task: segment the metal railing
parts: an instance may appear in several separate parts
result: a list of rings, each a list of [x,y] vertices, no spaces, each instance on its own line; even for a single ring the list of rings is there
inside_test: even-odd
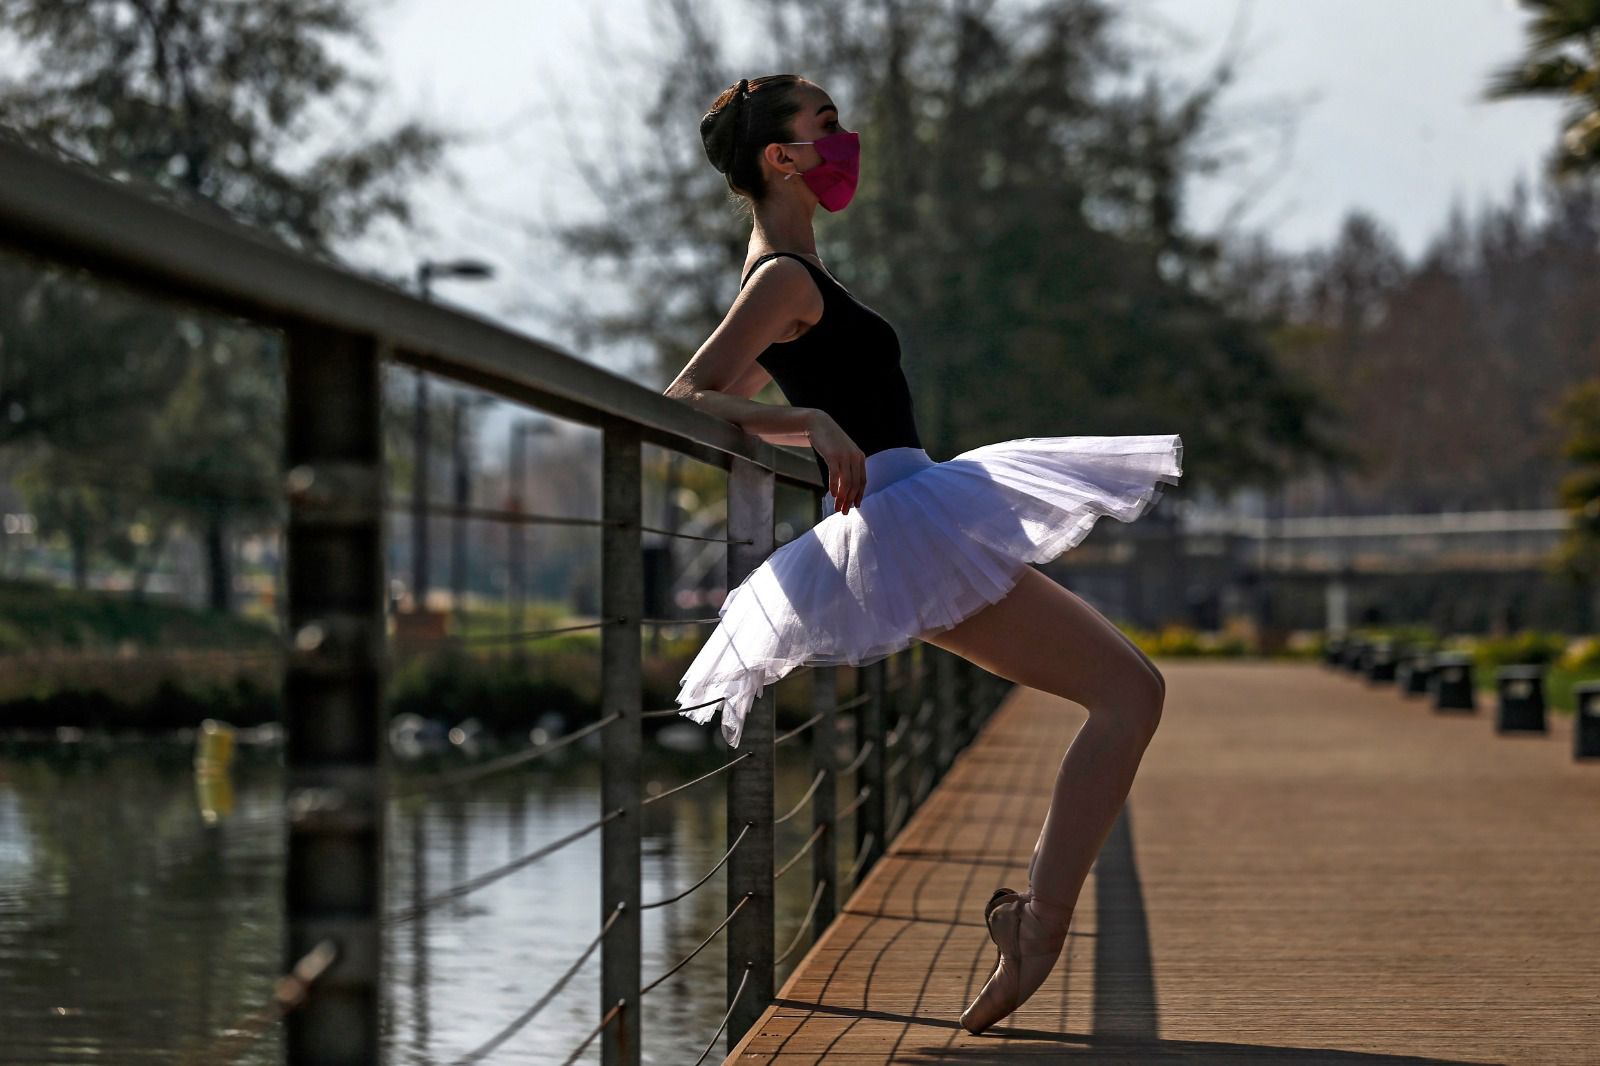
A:
[[[998,703],[1000,680],[931,645],[916,645],[858,670],[860,692],[839,702],[835,666],[799,670],[782,685],[810,682],[812,714],[782,735],[775,732],[775,686],[768,686],[747,716],[740,752],[709,773],[646,798],[641,791],[642,721],[679,710],[642,707],[641,627],[671,620],[644,618],[641,447],[652,442],[728,471],[727,587],[734,588],[774,550],[775,493],[779,483],[807,488],[819,502],[824,487],[809,456],[767,444],[731,425],[539,342],[305,255],[216,214],[192,212],[0,137],[0,245],[81,267],[149,294],[240,315],[283,333],[287,400],[283,489],[287,500],[286,636],[281,647],[286,767],[285,973],[275,1005],[259,1018],[284,1021],[287,1062],[298,1065],[380,1061],[382,931],[514,874],[597,831],[601,838],[600,900],[594,938],[555,981],[460,1062],[484,1061],[543,1010],[598,950],[601,975],[595,1026],[567,1061],[576,1061],[597,1038],[607,1066],[640,1062],[642,1000],[721,936],[726,944],[727,1012],[700,1059],[725,1032],[731,1050],[774,997],[777,967],[835,919],[842,889],[854,888]],[[387,360],[408,365],[602,431],[601,620],[590,625],[496,635],[514,641],[577,628],[600,629],[602,688],[599,720],[512,754],[410,784],[403,795],[466,788],[598,733],[602,766],[600,810],[593,822],[403,909],[385,910],[382,878],[390,785],[382,710],[388,664],[382,534],[386,500],[380,430],[380,369]],[[727,796],[727,851],[693,886],[665,900],[641,899],[641,808],[720,777]],[[727,914],[692,953],[646,983],[640,967],[640,912],[673,904],[702,887],[724,870]],[[804,918],[776,952],[774,887],[809,855],[812,888]],[[774,766],[780,749],[797,752],[809,741],[809,789],[775,811]],[[774,829],[810,810],[811,830],[802,847],[778,861]],[[520,523],[576,520],[472,508],[473,518]],[[854,857],[840,885],[838,829],[853,820]],[[851,758],[839,759],[846,711],[855,725]],[[854,797],[839,807],[841,786]]]

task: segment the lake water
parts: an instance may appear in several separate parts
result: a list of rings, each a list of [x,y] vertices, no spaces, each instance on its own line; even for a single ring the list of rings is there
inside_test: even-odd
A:
[[[249,1018],[266,1005],[282,965],[283,780],[277,749],[241,751],[233,770],[233,810],[212,826],[204,819],[189,745],[175,741],[90,740],[75,744],[0,747],[0,1062],[30,1064],[278,1063],[283,1055],[278,1027],[247,1040]],[[385,1042],[389,1064],[446,1064],[472,1052],[539,999],[600,929],[598,831],[514,874],[386,933]],[[573,752],[556,764],[521,769],[442,795],[390,804],[386,907],[404,907],[516,858],[599,817],[599,767],[592,753]],[[721,775],[644,809],[643,896],[647,902],[680,892],[704,874],[726,849]],[[692,1064],[724,1014],[724,941],[720,935],[692,962],[644,998],[642,1014],[645,1063]],[[487,1061],[509,1063],[560,1063],[600,1019],[597,950],[563,993]],[[648,982],[688,954],[726,914],[724,871],[678,903],[643,912],[643,980]],[[777,950],[787,946],[810,900],[809,862],[803,859],[777,886]],[[701,756],[651,751],[645,774],[658,791],[707,771],[726,757],[712,749]],[[776,810],[787,812],[811,781],[808,752],[797,749],[779,762]],[[811,832],[805,813],[778,827],[778,860],[793,854]],[[848,869],[853,839],[846,823],[838,858]],[[809,940],[778,971],[780,985]],[[705,1061],[721,1062],[726,1035]],[[598,1039],[580,1061],[599,1062]]]

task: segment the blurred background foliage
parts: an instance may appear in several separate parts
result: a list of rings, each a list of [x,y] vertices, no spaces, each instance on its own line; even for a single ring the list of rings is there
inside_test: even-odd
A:
[[[712,4],[662,0],[655,47],[625,86],[631,107],[600,103],[570,121],[609,126],[604,158],[573,160],[605,208],[597,218],[557,221],[562,246],[584,270],[627,278],[631,304],[613,312],[575,303],[566,324],[579,348],[641,340],[653,355],[648,375],[665,384],[718,324],[734,293],[750,227],[702,152],[695,124],[713,97],[740,76],[795,70],[829,90],[864,143],[862,191],[843,216],[818,215],[820,245],[833,270],[899,329],[924,441],[940,458],[988,441],[1028,435],[1181,432],[1186,442],[1185,495],[1271,489],[1287,515],[1566,507],[1574,522],[1559,564],[1578,581],[1600,580],[1600,38],[1595,5],[1531,1],[1525,55],[1488,79],[1485,98],[1552,94],[1571,101],[1541,181],[1474,215],[1459,210],[1414,261],[1377,216],[1353,209],[1329,247],[1291,254],[1230,222],[1203,234],[1183,224],[1190,183],[1237,165],[1280,116],[1227,110],[1240,67],[1230,49],[1195,86],[1167,79],[1160,59],[1123,41],[1124,10],[1104,0],[1051,0],[1013,5],[952,0],[763,0],[760,51],[732,55]],[[370,120],[380,85],[355,64],[372,47],[368,6],[344,0],[0,1],[0,34],[35,62],[0,76],[0,132],[168,199],[242,220],[312,255],[331,259],[374,228],[417,226],[416,179],[446,167],[455,132],[408,120],[379,131]],[[237,618],[235,544],[280,524],[282,377],[276,336],[244,322],[134,297],[70,269],[0,257],[0,474],[71,558],[72,585],[84,592],[96,567],[125,572],[134,601],[180,540],[197,543],[214,615]],[[74,648],[72,633],[119,634],[98,605],[63,596],[57,613],[83,612],[79,623],[41,626],[21,642]],[[410,483],[409,379],[385,424],[391,486],[402,496]],[[724,491],[717,472],[669,460],[659,479],[705,505]],[[1236,638],[1178,630],[1142,639],[1170,654],[1231,649]],[[451,416],[440,404],[429,443],[448,450]],[[809,518],[793,498],[779,516],[796,529]],[[410,271],[360,268],[399,285]]]

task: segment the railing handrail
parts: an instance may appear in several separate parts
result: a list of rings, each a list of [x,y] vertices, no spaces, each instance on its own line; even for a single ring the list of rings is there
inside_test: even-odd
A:
[[[388,358],[593,427],[621,421],[638,425],[642,438],[725,468],[731,455],[749,460],[789,484],[825,490],[814,461],[802,452],[773,445],[707,413],[548,344],[462,310],[424,300],[397,287],[294,248],[237,220],[157,201],[84,165],[54,158],[0,134],[0,244],[29,249],[112,276],[137,287],[202,301],[208,306],[268,322],[297,319],[380,339]]]
[[[702,1060],[725,1031],[734,1044],[772,1001],[777,964],[798,949],[809,925],[813,946],[836,913],[840,897],[870,868],[995,705],[992,676],[950,653],[924,651],[923,668],[913,670],[909,648],[862,667],[857,695],[838,701],[834,665],[812,665],[812,716],[778,736],[775,691],[761,693],[745,726],[743,752],[716,770],[651,797],[642,795],[643,720],[675,709],[644,709],[641,627],[669,620],[645,618],[641,446],[646,440],[728,470],[727,581],[732,589],[774,551],[774,503],[778,481],[820,492],[824,486],[809,455],[768,444],[733,425],[535,340],[305,253],[213,210],[166,200],[18,144],[0,129],[0,244],[77,265],[150,293],[240,315],[285,333],[286,627],[294,636],[283,658],[287,856],[284,872],[286,944],[291,962],[312,957],[325,941],[338,953],[303,1004],[287,1017],[286,1054],[295,1065],[346,1060],[353,1040],[369,1061],[378,1055],[384,925],[408,920],[521,870],[599,829],[603,925],[584,953],[534,1005],[504,1026],[465,1061],[489,1053],[539,1012],[597,948],[604,1014],[568,1062],[615,1022],[601,1053],[608,1066],[635,1066],[640,1060],[640,999],[725,931],[728,1009]],[[514,634],[518,638],[579,628],[601,629],[601,719],[557,740],[428,781],[427,789],[453,787],[510,769],[588,735],[601,737],[601,818],[402,911],[381,910],[389,780],[380,717],[386,673],[382,538],[384,512],[381,368],[394,360],[601,429],[601,505],[600,528],[601,622]],[[727,851],[690,890],[647,904],[641,899],[641,809],[726,770]],[[641,983],[640,911],[673,902],[704,883],[723,866],[729,914],[693,953],[648,985]],[[811,903],[781,956],[775,955],[774,882],[811,857]],[[799,737],[811,742],[812,786],[782,817],[773,809],[777,746]],[[805,843],[779,866],[774,829],[809,807],[813,825]],[[838,883],[838,823],[847,814],[855,820],[856,853],[843,884]],[[838,768],[839,712],[853,709],[856,754]],[[850,774],[857,798],[839,809],[835,785]],[[905,771],[916,756],[925,764],[915,783]],[[909,736],[890,771],[885,758]]]
[[[1179,522],[1185,534],[1226,534],[1263,539],[1311,538],[1316,539],[1466,535],[1485,536],[1498,534],[1561,533],[1571,525],[1571,512],[1562,509],[1537,508],[1343,515],[1274,517],[1229,514],[1189,515]]]

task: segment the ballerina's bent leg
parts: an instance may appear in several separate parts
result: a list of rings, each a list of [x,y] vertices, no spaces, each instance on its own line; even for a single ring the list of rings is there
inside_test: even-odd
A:
[[[1035,941],[1067,926],[1088,873],[1127,796],[1137,768],[1160,720],[1165,688],[1159,672],[1110,621],[1076,595],[1030,566],[1007,596],[944,632],[922,636],[922,640],[953,652],[1003,678],[1080,703],[1090,714],[1064,754],[1053,788],[1051,802],[1034,851],[1023,931]],[[1031,954],[1018,963],[1007,956],[968,1012],[976,1032],[1016,1009],[1043,982],[1056,960]]]

